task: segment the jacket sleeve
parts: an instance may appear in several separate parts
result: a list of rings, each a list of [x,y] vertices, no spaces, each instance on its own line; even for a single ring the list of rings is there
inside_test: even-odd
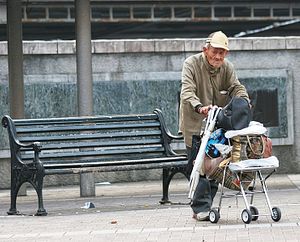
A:
[[[203,106],[199,99],[196,95],[196,88],[197,90],[196,84],[194,79],[195,77],[195,70],[192,65],[185,61],[183,65],[182,74],[182,80],[181,95],[181,99],[183,103],[188,103],[195,109],[197,108],[195,107]]]

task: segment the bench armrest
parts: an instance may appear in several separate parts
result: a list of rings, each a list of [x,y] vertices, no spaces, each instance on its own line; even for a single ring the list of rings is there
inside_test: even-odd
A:
[[[15,126],[13,121],[10,116],[5,115],[2,120],[2,126],[8,130],[10,144],[11,150],[14,154],[14,155],[22,148],[28,148],[26,149],[32,148],[34,152],[34,161],[37,161],[39,158],[39,153],[41,150],[41,146],[40,142],[26,143],[24,143],[20,142],[16,135],[16,131]]]
[[[169,132],[166,134],[173,140],[183,140],[183,136],[181,135],[174,135]]]
[[[38,152],[40,152],[41,148],[41,146],[40,142],[27,143],[25,144],[21,142],[17,139],[13,139],[14,144],[18,147],[23,148],[33,148],[33,151]]]
[[[157,115],[161,125],[161,130],[163,134],[164,140],[164,145],[166,150],[169,155],[179,155],[174,151],[170,145],[171,144],[173,140],[182,140],[183,142],[183,136],[181,135],[172,135],[170,131],[166,125],[162,112],[160,109],[155,109],[154,112]]]
[[[35,142],[27,144],[22,143],[17,140],[13,140],[15,141],[15,145],[19,148],[32,148],[32,149],[34,152],[34,157],[33,162],[36,163],[40,163],[39,154],[41,150],[41,146],[40,142]]]

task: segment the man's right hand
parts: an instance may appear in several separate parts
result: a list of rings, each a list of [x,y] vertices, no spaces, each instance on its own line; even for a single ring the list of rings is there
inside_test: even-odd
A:
[[[208,106],[199,107],[197,111],[198,111],[198,113],[202,114],[206,116],[207,116],[209,111],[213,106],[212,105],[208,105]]]

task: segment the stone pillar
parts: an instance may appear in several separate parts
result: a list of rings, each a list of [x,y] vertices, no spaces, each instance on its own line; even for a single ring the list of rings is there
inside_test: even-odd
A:
[[[9,84],[9,95],[10,113],[11,117],[16,118],[24,118],[24,91],[23,68],[23,58],[22,35],[22,15],[21,0],[8,0],[7,3],[7,22],[8,44],[8,62]],[[24,184],[19,191],[18,195],[26,195],[26,184]]]
[[[77,91],[78,113],[79,116],[89,116],[93,114],[93,94],[92,71],[92,64],[91,33],[90,10],[90,1],[82,0],[75,0],[75,8],[76,16],[75,14],[76,32],[76,55],[77,77]],[[94,175],[91,173],[82,173],[80,176],[80,193],[82,197],[95,196],[95,192]]]
[[[95,187],[94,174],[92,173],[81,173],[80,176],[80,196],[83,197],[95,196]]]

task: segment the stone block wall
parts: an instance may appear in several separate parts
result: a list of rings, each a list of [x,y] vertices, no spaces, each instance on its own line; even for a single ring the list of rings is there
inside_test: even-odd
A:
[[[92,58],[94,101],[94,115],[151,112],[156,108],[161,108],[166,117],[166,121],[171,130],[175,134],[178,128],[178,95],[180,91],[181,68],[185,58],[201,50],[204,39],[143,39],[139,40],[92,40]],[[279,126],[268,128],[274,143],[274,153],[281,161],[279,172],[286,173],[300,172],[300,148],[296,141],[300,135],[297,126],[300,116],[298,92],[300,88],[299,84],[300,74],[300,41],[300,37],[274,37],[272,38],[240,38],[230,39],[230,51],[228,58],[234,64],[241,82],[245,84],[247,88],[256,90],[269,87],[278,89]],[[43,117],[76,116],[77,112],[76,83],[76,64],[75,41],[24,41],[23,51],[24,57],[25,107],[25,116],[34,118]],[[9,113],[8,94],[7,42],[0,42],[0,117]],[[4,178],[0,183],[0,188],[9,187],[9,155],[6,131],[0,126],[0,176]],[[160,177],[160,172],[152,171],[149,177],[149,171],[142,172],[138,171],[127,174],[97,174],[98,181],[109,180],[113,181],[124,180],[136,180],[148,178],[156,179]],[[46,184],[59,184],[66,181],[55,177],[47,180]],[[71,177],[67,183],[78,183],[78,178]]]

